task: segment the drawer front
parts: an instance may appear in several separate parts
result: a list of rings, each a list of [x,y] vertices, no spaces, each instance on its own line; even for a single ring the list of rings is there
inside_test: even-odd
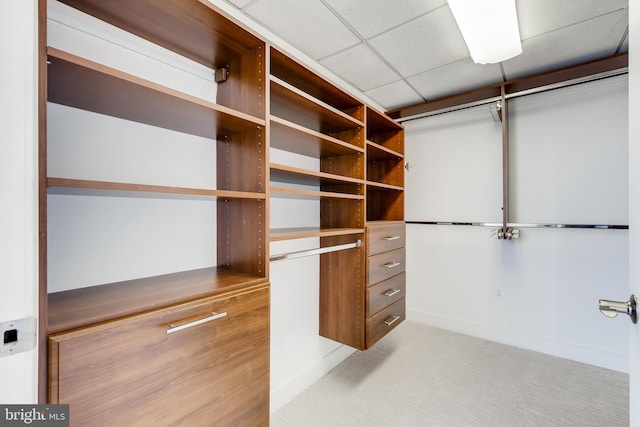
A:
[[[392,277],[404,271],[405,271],[405,248],[402,248],[367,257],[368,286],[375,284]]]
[[[367,289],[367,317],[371,316],[402,298],[404,298],[406,293],[406,276],[404,272],[391,278],[372,286]]]
[[[377,223],[373,225],[367,225],[366,231],[367,255],[372,255],[400,248],[405,247],[405,240],[406,236],[405,231],[405,226],[404,222],[391,222],[387,223]]]
[[[123,321],[116,321],[82,330],[53,335],[49,338],[50,356],[50,403],[69,403],[71,408],[71,426],[156,425],[178,425],[200,426],[223,425],[265,425],[269,420],[269,295],[268,286],[257,290],[215,300],[210,298],[132,317]]]
[[[367,348],[371,346],[399,324],[405,320],[405,298],[402,298],[393,304],[387,307],[367,320]]]

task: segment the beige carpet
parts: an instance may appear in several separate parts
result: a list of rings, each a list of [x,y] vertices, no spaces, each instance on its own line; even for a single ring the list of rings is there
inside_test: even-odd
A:
[[[627,426],[629,422],[628,393],[628,375],[567,360],[429,327],[418,323],[406,321],[368,351],[355,353],[320,380],[271,416],[271,427],[358,426],[402,427],[407,426],[603,426]]]

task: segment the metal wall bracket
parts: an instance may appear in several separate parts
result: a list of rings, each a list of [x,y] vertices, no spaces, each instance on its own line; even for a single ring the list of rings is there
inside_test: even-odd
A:
[[[520,237],[520,230],[511,228],[508,228],[505,230],[501,228],[497,228],[492,231],[491,237],[496,237],[500,240],[509,240],[516,239]]]

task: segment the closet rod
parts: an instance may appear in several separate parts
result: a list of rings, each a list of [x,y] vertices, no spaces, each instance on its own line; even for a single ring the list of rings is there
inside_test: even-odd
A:
[[[584,229],[611,229],[628,230],[629,226],[627,225],[599,224],[566,224],[544,223],[507,223],[508,228],[561,228]],[[485,222],[456,222],[434,221],[406,221],[406,224],[440,225],[476,226],[485,227],[502,227],[503,223],[493,222],[495,223]]]
[[[270,257],[270,261],[277,261],[286,260],[321,254],[343,250],[354,248],[359,248],[362,244],[361,240],[357,240],[356,242],[351,243],[318,248],[274,255]]]
[[[614,77],[628,73],[628,67],[624,67],[574,79],[541,86],[533,88],[505,94],[505,99],[509,99],[526,96],[562,88]],[[416,114],[410,116],[395,118],[397,122],[401,123],[452,112],[463,110],[471,108],[494,103],[501,100],[502,96],[490,96],[490,97],[439,109]]]

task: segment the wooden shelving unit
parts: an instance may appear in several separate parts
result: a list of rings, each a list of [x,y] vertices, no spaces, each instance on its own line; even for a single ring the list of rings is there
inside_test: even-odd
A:
[[[404,132],[402,126],[303,66],[203,0],[165,0],[160,8],[156,0],[60,0],[66,5],[209,68],[212,73],[224,67],[229,77],[217,83],[217,96],[214,102],[49,45],[45,30],[40,35],[41,64],[48,64],[41,83],[42,136],[40,146],[40,179],[41,281],[40,402],[71,403],[78,420],[91,420],[99,411],[139,411],[147,405],[160,417],[169,416],[163,403],[172,393],[190,406],[194,424],[267,424],[269,409],[269,243],[317,237],[322,248],[365,242],[372,223],[394,222],[397,229],[404,219]],[[51,214],[69,199],[90,201],[96,198],[112,206],[115,199],[155,200],[178,205],[205,201],[213,214],[206,230],[215,229],[211,243],[216,255],[208,267],[96,283],[83,283],[69,290],[50,292],[47,277],[49,254],[64,250],[48,240],[49,232],[74,233]],[[193,186],[118,176],[118,163],[107,169],[114,176],[96,177],[85,171],[77,176],[48,172],[47,153],[55,147],[58,161],[65,158],[66,145],[47,140],[47,102],[109,118],[207,139],[215,146],[215,165],[206,183]],[[320,254],[320,335],[360,349],[366,349],[386,332],[369,324],[383,314],[370,312],[366,245]],[[127,374],[119,366],[136,366],[136,387],[146,387],[150,366],[167,367],[169,359],[181,360],[180,348],[199,349],[195,340],[207,341],[208,356],[225,359],[220,363],[199,358],[194,369],[208,371],[199,379],[184,365],[179,378],[144,396],[131,388],[125,399],[107,376],[89,387],[94,367],[104,363],[119,371],[118,384],[128,387]],[[269,230],[269,204],[276,199],[320,205],[317,225]],[[173,339],[164,330],[200,322],[201,315],[230,318]],[[268,161],[271,149],[309,158],[311,166]],[[109,408],[109,402],[123,402],[129,399],[147,398],[136,408]],[[84,219],[67,204],[71,223]],[[47,1],[39,0],[40,16],[47,18]],[[216,350],[217,339],[225,350],[234,352],[233,358]],[[147,217],[134,209],[126,214],[144,221]],[[146,360],[149,347],[164,349]],[[112,345],[120,350],[112,356],[103,352]],[[126,144],[136,145],[136,138],[125,136]],[[112,250],[117,251],[117,237],[106,236],[114,242]],[[48,199],[56,200],[49,211]],[[258,381],[247,378],[249,371]]]
[[[271,229],[271,241],[310,237],[324,237],[364,232],[365,181],[364,168],[364,104],[345,93],[272,47],[271,51],[270,104],[270,147],[319,160],[319,170],[302,169],[292,165],[272,163],[270,167],[271,177],[270,198],[289,198],[320,201],[320,227],[310,227],[298,232],[283,232]],[[300,189],[300,185],[309,187]]]
[[[48,291],[47,276],[43,275],[41,302],[44,306],[41,327],[40,402],[57,403],[57,398],[70,403],[76,420],[84,419],[100,405],[89,392],[77,394],[74,390],[90,385],[76,382],[68,369],[76,338],[89,344],[94,329],[98,335],[107,328],[133,328],[153,313],[187,313],[191,316],[202,315],[194,307],[223,304],[238,335],[245,327],[254,332],[246,350],[239,350],[239,359],[254,365],[257,382],[247,381],[232,363],[221,364],[228,372],[218,387],[246,391],[246,396],[236,392],[219,400],[224,408],[194,386],[192,404],[198,413],[182,415],[199,424],[205,416],[209,422],[226,423],[238,416],[252,424],[267,424],[269,415],[268,260],[268,185],[266,101],[268,88],[264,41],[204,2],[184,0],[164,0],[161,7],[153,0],[124,1],[62,0],[67,5],[210,68],[212,73],[221,67],[228,70],[228,79],[218,83],[215,103],[50,46],[44,34],[41,39],[48,64],[45,85],[47,97],[41,101],[208,139],[215,145],[215,181],[198,188],[117,179],[118,164],[113,164],[114,180],[99,180],[85,176],[49,176],[47,168],[47,154],[50,143],[43,138],[40,145],[40,174],[41,190],[40,227],[44,237],[40,248],[41,270],[47,271],[48,251],[64,250],[47,244],[47,227],[64,227],[51,219],[47,201],[48,195],[64,196],[56,203],[65,203],[65,197],[90,199],[101,196],[107,202],[123,196],[136,199],[168,199],[177,204],[202,199],[213,203],[216,215],[206,227],[215,229],[215,240],[210,243],[216,254],[209,267],[107,283],[87,284],[78,288],[53,293]],[[148,363],[166,363],[171,354],[141,354],[135,358],[136,342],[130,342],[126,353],[134,360],[148,359]],[[163,334],[148,332],[149,345],[169,346]],[[203,330],[205,340],[216,340],[216,329],[225,328],[222,321]],[[46,17],[46,1],[40,1],[40,15]],[[130,363],[129,357],[116,353],[112,357]],[[130,411],[134,408],[105,408],[114,412]],[[244,399],[251,395],[253,400],[250,405]],[[161,399],[156,405],[161,412],[163,404]],[[239,344],[246,339],[239,335],[236,340]],[[198,369],[216,363],[212,360]],[[228,343],[231,332],[224,332]],[[53,353],[47,357],[47,345]],[[132,218],[140,214],[132,210]],[[135,146],[136,139],[127,142]]]
[[[366,175],[367,185],[366,195],[367,199],[367,221],[387,220],[392,221],[404,220],[404,131],[403,127],[386,116],[371,108],[367,108],[367,132],[366,143],[367,171]]]

